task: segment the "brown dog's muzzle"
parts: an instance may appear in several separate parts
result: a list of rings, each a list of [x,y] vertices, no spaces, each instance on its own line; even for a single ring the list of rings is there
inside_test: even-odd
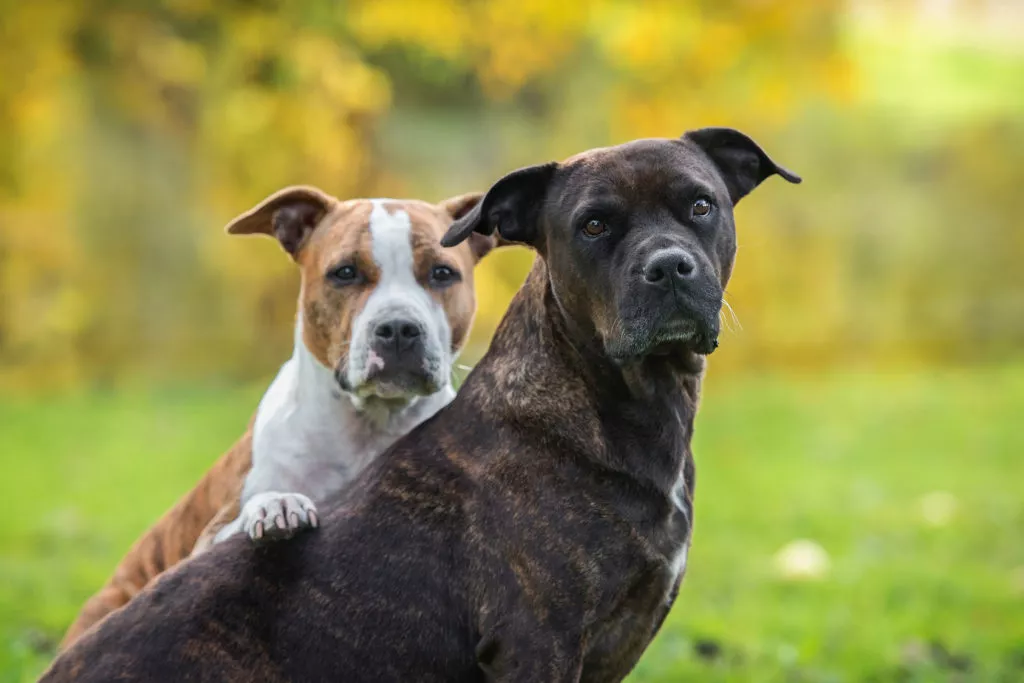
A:
[[[420,394],[432,393],[438,388],[433,386],[425,355],[424,337],[425,333],[420,323],[407,319],[389,319],[377,324],[373,331],[370,347],[371,354],[367,364],[367,380],[376,383],[380,392],[399,395],[407,393]]]

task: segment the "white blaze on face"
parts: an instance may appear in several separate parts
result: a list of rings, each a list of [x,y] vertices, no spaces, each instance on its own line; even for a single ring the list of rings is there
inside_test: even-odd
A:
[[[374,331],[380,323],[398,319],[420,324],[424,332],[424,368],[437,387],[447,384],[450,373],[451,329],[443,307],[416,280],[416,266],[412,240],[413,230],[408,213],[400,208],[389,211],[386,205],[390,200],[378,199],[372,201],[373,207],[369,220],[372,254],[380,273],[380,278],[363,309],[354,320],[347,373],[350,386],[359,387],[364,383],[372,364],[381,362],[370,349]]]

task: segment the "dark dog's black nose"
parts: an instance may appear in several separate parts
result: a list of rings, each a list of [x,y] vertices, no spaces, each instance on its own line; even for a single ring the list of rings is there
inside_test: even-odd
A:
[[[400,353],[413,349],[421,344],[422,330],[418,324],[407,320],[397,319],[379,323],[374,330],[375,346],[381,349]]]
[[[680,248],[661,249],[654,253],[644,267],[644,278],[648,283],[665,286],[669,285],[672,281],[682,283],[696,276],[698,271],[696,261],[692,255]]]

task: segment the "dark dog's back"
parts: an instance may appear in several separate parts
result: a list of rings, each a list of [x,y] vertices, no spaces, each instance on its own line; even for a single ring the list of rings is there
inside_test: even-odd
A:
[[[169,572],[125,608],[113,614],[55,662],[42,681],[378,681],[397,680],[478,681],[481,675],[473,655],[474,637],[460,573],[460,508],[446,504],[460,485],[460,473],[442,461],[424,467],[425,460],[444,461],[441,455],[418,452],[415,464],[401,462],[402,450],[388,454],[395,462],[383,480],[376,472],[367,472],[370,483],[328,514],[321,530],[284,542],[254,548],[248,538],[232,538]]]

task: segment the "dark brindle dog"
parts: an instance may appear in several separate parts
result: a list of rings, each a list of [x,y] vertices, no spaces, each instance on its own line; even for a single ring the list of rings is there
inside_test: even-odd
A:
[[[61,656],[43,678],[48,681],[475,681],[618,681],[628,673],[655,634],[677,593],[690,541],[694,471],[690,443],[705,356],[716,347],[722,298],[736,251],[732,206],[772,173],[797,183],[798,177],[776,165],[751,139],[731,129],[701,129],[677,139],[641,140],[514,172],[496,183],[477,207],[451,227],[444,242],[455,245],[476,230],[533,246],[541,255],[496,333],[493,343],[452,404],[385,453],[324,519],[320,531],[253,550],[247,538],[232,539],[169,573]]]

